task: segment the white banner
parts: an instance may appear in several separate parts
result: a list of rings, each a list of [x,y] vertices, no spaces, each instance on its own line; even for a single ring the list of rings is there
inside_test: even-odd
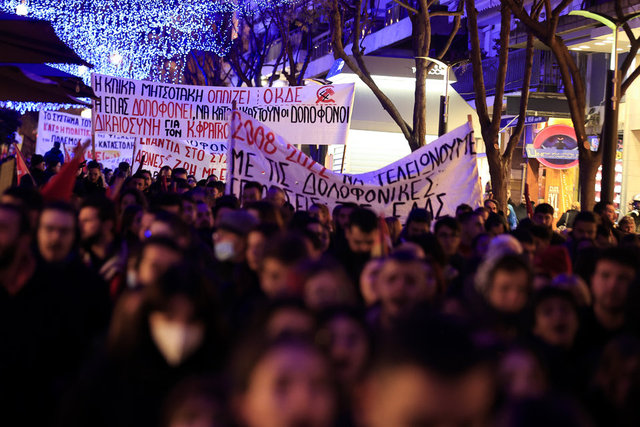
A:
[[[38,131],[36,145],[36,153],[43,155],[52,149],[55,142],[60,142],[60,149],[64,155],[66,161],[71,160],[74,147],[79,143],[91,137],[91,119],[66,113],[40,110],[39,114]],[[125,161],[131,164],[135,142],[135,138],[112,135],[102,133],[95,136],[95,144],[96,160],[106,168],[115,169],[119,163]]]
[[[206,142],[202,141],[166,139],[158,138],[139,138],[133,162],[137,165],[144,158],[143,169],[150,170],[154,176],[162,166],[168,166],[172,168],[185,168],[189,174],[195,176],[197,180],[205,179],[214,174],[220,180],[226,180],[227,143]]]
[[[229,144],[233,151],[228,167],[230,171],[228,185],[237,197],[246,182],[257,181],[265,186],[276,185],[284,190],[288,201],[297,209],[307,210],[315,202],[327,204],[331,210],[337,204],[351,202],[368,207],[385,216],[405,217],[413,208],[425,208],[436,218],[446,215],[454,215],[456,207],[463,203],[480,206],[482,191],[478,173],[473,130],[469,124],[459,127],[409,155],[379,170],[357,175],[336,174],[312,160],[268,127],[242,112],[233,112],[232,123],[233,131]]]
[[[92,73],[92,87],[99,99],[93,101],[93,115],[95,122],[95,132],[103,132],[121,135],[151,138],[166,138],[224,143],[229,138],[229,124],[228,119],[234,100],[238,109],[268,125],[293,144],[344,144],[347,138],[354,94],[354,84],[290,87],[270,87],[262,88],[240,87],[217,87],[178,85],[127,79]]]

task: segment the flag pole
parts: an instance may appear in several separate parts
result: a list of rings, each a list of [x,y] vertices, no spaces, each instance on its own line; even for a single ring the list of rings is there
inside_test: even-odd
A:
[[[227,156],[228,172],[227,170],[226,194],[233,194],[233,185],[234,171],[235,167],[233,155],[235,148],[235,140],[233,136],[235,132],[235,113],[237,110],[237,104],[235,100],[232,103],[232,110],[230,124],[229,142],[229,146]]]

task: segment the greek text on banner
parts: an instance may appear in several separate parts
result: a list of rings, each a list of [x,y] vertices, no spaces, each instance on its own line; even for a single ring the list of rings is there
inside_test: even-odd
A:
[[[480,206],[482,192],[478,172],[473,131],[469,123],[461,126],[405,157],[381,169],[363,174],[351,175],[334,173],[311,159],[268,127],[242,112],[235,111],[231,121],[233,130],[229,144],[232,149],[228,166],[230,178],[227,183],[233,194],[239,196],[244,185],[250,181],[256,181],[265,186],[276,185],[284,190],[288,201],[297,209],[308,210],[313,203],[325,203],[332,209],[335,205],[349,202],[368,207],[385,216],[405,217],[414,208],[426,208],[436,218],[446,215],[453,215],[457,206],[463,203]]]
[[[218,87],[177,85],[119,78],[98,74],[92,74],[92,86],[99,99],[93,101],[93,115],[95,122],[95,131],[128,136],[223,142],[229,138],[229,125],[228,121],[233,101],[238,109],[266,124],[294,144],[344,144],[347,138],[354,94],[354,84],[290,87]]]

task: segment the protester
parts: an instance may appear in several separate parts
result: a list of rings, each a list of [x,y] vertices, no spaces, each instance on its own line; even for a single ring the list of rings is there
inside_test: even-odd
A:
[[[163,165],[156,177],[138,165],[121,164],[107,180],[99,163],[82,161],[83,147],[78,148],[72,160],[33,157],[32,173],[52,178],[51,182],[8,188],[0,198],[0,400],[3,425],[86,426],[168,425],[263,426],[555,425],[629,426],[638,424],[640,307],[640,245],[633,214],[615,224],[616,212],[611,203],[599,203],[594,211],[567,211],[562,236],[554,230],[554,207],[540,200],[531,219],[521,212],[516,230],[501,212],[500,200],[440,207],[418,204],[406,216],[379,211],[375,201],[364,207],[319,196],[306,210],[282,183],[242,182],[241,196],[225,194],[225,183],[214,176],[189,176],[190,170]]]

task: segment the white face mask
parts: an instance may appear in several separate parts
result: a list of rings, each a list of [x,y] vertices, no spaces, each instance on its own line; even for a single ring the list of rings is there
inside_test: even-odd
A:
[[[235,250],[233,242],[229,241],[222,241],[224,242],[215,243],[214,247],[214,251],[216,259],[222,262],[232,260],[235,256]]]
[[[188,324],[167,320],[165,316],[161,313],[151,313],[149,321],[151,336],[158,349],[170,366],[177,366],[196,351],[200,346],[203,340],[205,329],[203,324]]]

